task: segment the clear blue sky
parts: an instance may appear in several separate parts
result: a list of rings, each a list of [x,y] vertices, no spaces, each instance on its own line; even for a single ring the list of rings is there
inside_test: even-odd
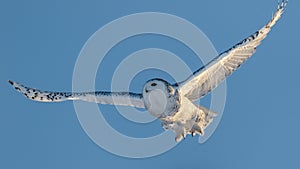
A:
[[[278,169],[282,168],[299,169],[300,143],[299,130],[300,126],[299,96],[300,92],[299,67],[300,63],[299,50],[299,1],[291,0],[283,17],[257,51],[255,55],[232,76],[227,81],[227,101],[222,121],[213,136],[204,144],[198,144],[198,139],[189,137],[171,150],[159,156],[143,159],[132,159],[116,156],[100,148],[90,140],[79,124],[72,102],[67,102],[51,104],[34,102],[26,99],[12,89],[6,81],[12,79],[33,87],[50,90],[71,90],[73,69],[78,55],[86,40],[98,29],[113,20],[126,15],[139,12],[161,12],[173,14],[186,19],[201,29],[212,41],[218,52],[222,52],[258,29],[270,19],[277,6],[275,0],[229,1],[157,1],[96,1],[51,1],[30,0],[26,1],[2,1],[0,7],[1,26],[0,31],[1,60],[0,65],[0,101],[1,105],[0,118],[0,169],[28,168],[32,169],[95,168],[181,168],[185,167],[210,169],[267,168]],[[108,65],[116,65],[127,55],[139,49],[154,47],[169,50],[186,60],[191,52],[176,41],[157,36],[148,35],[127,40],[115,47],[105,61]],[[138,125],[120,117],[112,106],[101,106],[108,114],[106,118],[118,130],[126,134],[141,136],[146,131],[155,134],[160,132],[160,124]],[[113,72],[113,67],[105,66],[100,68],[102,72],[97,78],[96,82],[98,90],[108,90],[110,85],[109,80]],[[191,68],[195,70],[202,65],[190,61]],[[154,70],[149,77],[164,76]],[[138,78],[136,84],[142,84],[149,79]],[[111,59],[116,55],[118,59]]]

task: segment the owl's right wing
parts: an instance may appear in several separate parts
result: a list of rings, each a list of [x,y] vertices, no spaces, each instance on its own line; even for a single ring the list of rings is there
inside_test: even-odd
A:
[[[10,80],[9,83],[19,92],[27,98],[33,100],[43,102],[58,102],[70,100],[79,100],[104,104],[116,105],[129,106],[140,108],[145,108],[143,99],[142,94],[131,93],[125,92],[105,92],[101,91],[89,92],[59,92],[43,91],[36,89],[27,87],[18,83],[14,82]]]

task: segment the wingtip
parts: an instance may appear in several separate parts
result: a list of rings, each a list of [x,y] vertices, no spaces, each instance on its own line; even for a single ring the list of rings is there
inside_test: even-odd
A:
[[[272,20],[264,27],[269,28],[273,27],[280,18],[281,16],[284,12],[289,1],[287,0],[281,0],[283,1],[278,1],[278,8],[275,14],[272,14]]]
[[[8,80],[8,82],[12,85],[14,85],[14,82],[12,80]]]
[[[281,1],[282,2],[278,1],[278,9],[283,9],[283,11],[286,7],[289,1],[287,0],[283,0]]]

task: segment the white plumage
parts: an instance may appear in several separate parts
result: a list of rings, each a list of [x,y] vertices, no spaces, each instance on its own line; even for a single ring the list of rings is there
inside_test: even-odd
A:
[[[204,107],[195,104],[194,102],[204,96],[219,85],[223,80],[234,72],[242,64],[253,55],[257,47],[267,35],[275,24],[280,18],[286,7],[288,1],[286,0],[278,4],[278,8],[272,19],[266,25],[256,32],[228,50],[222,53],[205,66],[199,69],[184,81],[172,85],[164,80],[162,79],[153,79],[146,82],[144,86],[142,94],[123,92],[104,92],[100,91],[96,92],[83,92],[79,93],[65,92],[53,92],[43,91],[27,87],[13,81],[9,81],[17,91],[21,92],[24,96],[35,101],[48,102],[57,102],[69,100],[80,100],[105,104],[119,105],[126,106],[130,106],[147,109],[151,114],[161,120],[164,129],[174,131],[176,135],[175,140],[178,142],[188,134],[196,135],[197,134],[204,135],[204,130],[218,113],[211,111]]]

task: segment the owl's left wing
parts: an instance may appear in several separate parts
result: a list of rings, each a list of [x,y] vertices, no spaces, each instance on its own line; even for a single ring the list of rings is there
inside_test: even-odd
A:
[[[237,69],[248,59],[253,55],[257,47],[267,35],[275,24],[280,18],[286,7],[288,0],[279,3],[278,8],[275,14],[271,20],[262,28],[236,45],[230,49],[222,53],[209,63],[205,66],[196,71],[195,73],[186,80],[182,82],[177,84],[180,92],[192,101],[197,100],[204,96],[219,85],[225,78],[229,76]]]
[[[13,87],[27,98],[33,100],[43,102],[58,102],[70,100],[79,100],[104,104],[116,105],[129,106],[140,108],[145,108],[143,100],[142,94],[131,93],[125,92],[106,92],[102,91],[88,92],[59,92],[43,91],[36,89],[27,87],[18,83],[14,82],[10,80],[9,82]]]

